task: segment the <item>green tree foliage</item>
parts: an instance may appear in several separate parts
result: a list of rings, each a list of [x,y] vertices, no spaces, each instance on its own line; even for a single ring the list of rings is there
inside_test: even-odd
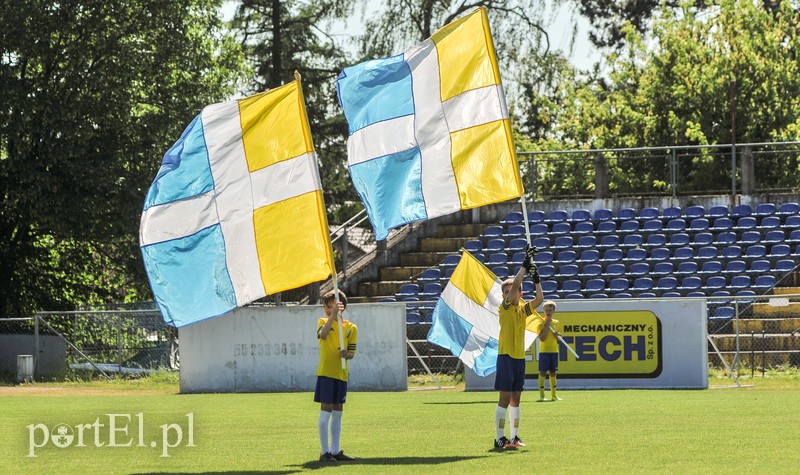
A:
[[[1,1],[0,6],[0,247],[0,315],[29,315],[32,311],[70,309],[80,305],[149,298],[149,292],[141,263],[137,235],[143,200],[164,153],[202,106],[227,98],[236,88],[245,66],[239,47],[223,30],[218,14],[220,0],[188,0],[169,2],[155,0]]]

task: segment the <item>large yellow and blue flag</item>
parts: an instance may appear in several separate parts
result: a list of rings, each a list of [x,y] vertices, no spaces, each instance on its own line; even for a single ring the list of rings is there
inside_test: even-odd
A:
[[[222,314],[265,296],[327,278],[333,271],[333,259],[319,173],[299,79],[281,87],[246,98],[207,106],[188,126],[178,141],[166,152],[160,169],[146,197],[140,228],[140,245],[153,294],[166,322],[179,327]]]
[[[364,203],[378,240],[386,238],[389,230],[407,223],[423,220],[520,197],[523,190],[512,140],[508,112],[485,9],[481,8],[441,28],[422,43],[397,56],[372,60],[344,69],[337,81],[338,96],[349,126],[348,163],[353,182]]]
[[[471,254],[464,249],[461,259],[439,299],[433,311],[431,328],[426,339],[437,345],[448,349],[479,376],[484,376],[495,372],[498,352],[498,338],[500,333],[499,308],[503,300],[501,285],[501,280]],[[527,350],[536,339],[536,334],[526,328],[523,347]],[[533,318],[529,317],[526,326],[533,325]]]

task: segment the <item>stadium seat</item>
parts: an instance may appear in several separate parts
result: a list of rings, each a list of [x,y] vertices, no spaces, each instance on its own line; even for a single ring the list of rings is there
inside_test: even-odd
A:
[[[549,234],[549,229],[547,224],[541,223],[537,223],[530,226],[530,232],[531,236],[545,236]]]
[[[762,258],[766,256],[766,247],[759,244],[754,244],[756,245],[751,245],[746,248],[743,257],[746,259],[755,259]]]
[[[535,286],[532,281],[527,280],[523,280],[521,287],[522,290],[524,294],[533,294],[534,291],[535,293]],[[553,281],[544,281],[544,280],[541,282],[543,289],[545,285],[545,282],[550,282],[556,285],[557,288],[557,284]],[[547,284],[550,285],[552,284]]]
[[[568,220],[575,222],[587,221],[591,220],[591,214],[589,210],[583,209],[578,209],[573,211],[570,219]]]
[[[607,294],[603,292],[598,292],[589,295],[589,298],[609,298],[608,294]]]
[[[603,221],[597,224],[597,228],[594,234],[607,234],[616,232],[616,225],[614,221]]]
[[[504,219],[500,220],[500,224],[505,225],[517,224],[523,222],[523,214],[518,211],[508,211],[505,216]]]
[[[777,261],[774,267],[774,271],[777,272],[784,273],[793,271],[796,266],[798,265],[794,260],[790,259],[782,259]]]
[[[630,219],[632,220],[623,221],[619,228],[619,233],[631,233],[638,232],[640,227],[638,221],[634,219]]]
[[[647,275],[650,271],[650,265],[646,262],[636,262],[631,264],[628,271],[628,275],[633,276],[643,276]]]
[[[712,302],[717,305],[721,305],[730,302],[730,292],[726,290],[714,290],[709,298],[710,303]]]
[[[627,262],[638,261],[644,261],[647,257],[647,250],[640,248],[633,248],[628,250],[623,260]]]
[[[596,222],[600,222],[607,221],[612,219],[613,215],[612,211],[609,209],[598,209],[594,211],[594,215],[593,220]]]
[[[559,266],[558,271],[556,275],[557,278],[574,278],[578,276],[579,270],[578,266],[574,264],[567,264]]]
[[[645,207],[640,210],[638,219],[641,221],[645,221],[659,218],[659,212],[657,208],[651,207]]]
[[[686,297],[705,297],[705,293],[703,291],[699,291],[695,290],[693,291],[689,291],[686,295]]]
[[[722,258],[727,260],[732,259],[739,259],[742,255],[742,248],[738,245],[730,245],[723,248],[722,253]]]
[[[579,237],[577,242],[575,245],[576,248],[584,249],[585,248],[590,248],[594,247],[597,243],[597,238],[593,235],[585,235]]]
[[[676,249],[673,255],[673,259],[677,260],[694,259],[694,250],[688,246],[683,246],[685,247],[680,247]]]
[[[770,261],[765,259],[759,259],[751,262],[749,267],[747,273],[751,275],[759,275],[764,274],[770,272],[772,267]]]
[[[545,278],[549,278],[554,276],[555,274],[555,266],[548,264],[544,264],[546,265],[540,265],[542,266],[537,265],[537,269],[539,270],[540,277],[544,279]]]
[[[472,253],[481,252],[483,248],[481,241],[476,239],[466,241],[463,248]]]
[[[770,249],[770,253],[766,256],[771,259],[776,260],[787,257],[791,255],[791,247],[787,244],[774,244]]]
[[[510,269],[506,266],[494,266],[496,267],[491,267],[490,269],[498,278],[502,280],[508,278],[510,274]]]
[[[744,231],[738,241],[738,244],[742,246],[746,246],[754,244],[759,244],[761,240],[761,234],[757,231]]]
[[[606,268],[605,275],[609,277],[621,276],[626,274],[626,268],[624,264],[620,263],[611,263]]]
[[[506,237],[525,237],[525,226],[520,224],[515,224],[508,227],[508,229],[504,235]]]
[[[660,296],[663,298],[676,298],[681,297],[681,296],[680,292],[674,291],[669,291],[664,293]]]
[[[406,314],[406,323],[409,324],[420,324],[422,319],[421,316],[418,312],[413,312],[407,311]]]
[[[513,238],[506,247],[506,250],[510,252],[523,251],[527,248],[527,240],[524,238]]]
[[[602,266],[599,264],[586,264],[583,268],[579,275],[581,278],[585,279],[593,277],[597,277],[601,275],[603,270]]]
[[[696,290],[701,288],[702,281],[699,277],[695,276],[690,276],[682,278],[681,284],[679,288],[682,292],[686,292]]]
[[[688,234],[682,232],[678,232],[671,235],[669,241],[668,246],[673,247],[682,247],[690,245],[690,238]]]
[[[719,217],[714,220],[712,225],[709,229],[712,231],[719,233],[719,232],[728,231],[733,228],[733,220],[728,217]]]
[[[668,221],[666,226],[665,231],[673,233],[678,233],[683,232],[686,228],[686,223],[684,219],[680,218],[675,218]]]
[[[500,238],[492,238],[494,239],[489,239],[485,247],[481,250],[485,253],[489,253],[505,251],[505,240]]]
[[[580,280],[574,279],[568,279],[563,282],[561,286],[561,292],[565,294],[580,292],[582,286]]]
[[[800,228],[800,215],[793,215],[788,217],[787,217],[785,222],[784,224],[784,228],[793,229],[795,229]]]
[[[600,259],[600,255],[598,249],[586,249],[581,252],[580,256],[577,260],[577,262],[584,263],[589,263],[596,262]]]
[[[397,300],[393,297],[386,297],[379,299],[379,302],[396,302]]]
[[[484,264],[485,264],[486,260],[485,255],[482,253],[472,253],[473,257],[480,262]]]
[[[542,292],[550,294],[557,292],[557,282],[553,280],[546,280],[541,282]],[[522,290],[526,293],[531,294],[535,291],[535,287],[531,290],[528,291]],[[533,286],[532,282],[531,284],[532,288]],[[529,281],[524,281],[527,282]]]
[[[572,250],[565,250],[559,252],[556,259],[552,262],[559,265],[567,264],[575,262],[576,258],[576,252]]]
[[[421,291],[417,296],[422,300],[437,300],[442,291],[442,285],[437,282],[433,283],[425,283]]]
[[[714,244],[718,246],[726,246],[731,244],[735,244],[737,241],[737,236],[735,232],[729,231],[724,231],[726,232],[721,232],[717,234]]]
[[[785,238],[785,233],[781,230],[772,230],[767,232],[762,242],[763,244],[768,245],[783,243]]]
[[[772,215],[774,216],[767,216],[762,219],[760,223],[757,227],[757,229],[766,230],[771,230],[776,229],[781,227],[781,221],[780,217]]]
[[[788,239],[786,239],[786,243],[789,244],[795,244],[800,243],[800,229],[798,229],[791,231],[791,232]]]
[[[742,297],[752,297],[756,295],[755,291],[748,289],[743,290],[736,291],[736,300],[740,306],[745,305],[750,305],[755,301],[752,299],[747,299]]]
[[[697,218],[701,218],[705,217],[705,208],[700,205],[696,205],[692,206],[688,206],[684,212],[684,218],[692,220]]]
[[[707,279],[705,284],[702,288],[713,291],[718,290],[724,289],[727,285],[727,280],[723,276],[715,275],[717,276],[712,276]]]
[[[504,252],[497,252],[490,254],[487,260],[486,265],[489,267],[495,266],[504,265],[508,264],[508,254]]]
[[[587,281],[584,291],[588,292],[601,292],[605,290],[605,281],[600,278],[595,278]]]
[[[613,294],[612,298],[632,298],[632,296],[630,293],[626,292],[619,292],[614,294]]]
[[[558,236],[555,240],[552,247],[554,249],[562,249],[573,248],[574,244],[573,238],[570,236]]]
[[[458,254],[451,254],[446,256],[442,263],[439,264],[439,267],[454,267],[460,262],[461,256]]]
[[[552,234],[569,234],[571,231],[571,225],[567,222],[557,222],[552,225],[550,232]]]
[[[722,217],[727,217],[729,214],[728,206],[716,205],[710,207],[706,217],[710,219],[716,219]]]
[[[455,269],[455,267],[444,267],[441,276],[441,280],[448,281],[452,275]]]
[[[613,293],[624,292],[629,289],[629,282],[627,278],[618,277],[620,278],[613,278],[610,282],[609,286],[609,290]]]
[[[740,231],[752,230],[756,228],[757,222],[755,218],[751,216],[743,216],[738,219],[733,227],[733,230]]]
[[[652,289],[653,283],[652,278],[648,277],[642,277],[635,279],[631,290],[638,292],[643,291],[648,291]]]
[[[698,247],[707,246],[713,244],[714,238],[712,234],[707,232],[701,232],[696,234],[692,240],[691,245],[694,247]]]
[[[652,292],[643,292],[639,294],[636,296],[639,298],[652,298],[656,297],[656,294]]]
[[[614,219],[619,222],[622,222],[634,219],[636,218],[636,212],[633,208],[629,208],[620,208],[617,212],[616,216]]]
[[[513,253],[511,258],[509,259],[507,263],[512,266],[520,266],[524,260],[525,256],[525,252],[523,251],[518,251]]]
[[[661,216],[662,221],[667,221],[682,217],[682,211],[680,207],[675,206],[673,207],[669,207],[664,209]]]
[[[734,206],[730,214],[731,218],[737,219],[743,217],[748,217],[752,215],[752,208],[746,204]]]
[[[565,299],[583,299],[584,297],[582,293],[570,293],[565,296]]]
[[[776,206],[772,203],[762,203],[758,204],[752,214],[753,216],[762,218],[775,215],[776,211]]]
[[[569,214],[564,210],[554,210],[549,213],[549,218],[545,220],[545,222],[554,223],[563,222],[567,221]]]
[[[624,238],[620,245],[620,246],[625,247],[640,247],[643,243],[643,239],[642,235],[638,234],[627,234]]]
[[[718,250],[716,246],[704,246],[699,249],[697,255],[697,260],[709,260],[717,258]]]
[[[675,272],[676,275],[692,275],[697,273],[698,267],[697,263],[693,261],[685,261],[679,263],[677,268]]]
[[[702,266],[698,272],[698,274],[705,275],[715,275],[719,274],[722,270],[722,262],[715,260],[710,260],[703,263]]]
[[[709,230],[709,221],[704,218],[696,218],[691,220],[688,231],[693,232],[701,232]]]
[[[647,247],[660,247],[666,245],[666,235],[659,233],[656,233],[648,235],[647,240],[643,245]]]
[[[724,274],[735,275],[742,274],[746,272],[746,265],[745,261],[739,260],[730,260],[726,265],[725,269],[721,272]]]
[[[657,284],[652,289],[662,291],[668,290],[672,290],[677,288],[677,278],[670,276],[666,276],[658,279]]]
[[[535,254],[534,261],[537,266],[544,264],[551,264],[553,261],[553,253],[550,251],[540,251]]]
[[[668,248],[664,247],[659,247],[654,249],[650,252],[650,256],[648,260],[653,261],[663,261],[669,259],[671,254]]]
[[[663,228],[663,224],[661,220],[655,219],[645,221],[643,226],[642,231],[646,233],[656,233],[661,232]]]
[[[714,309],[714,314],[708,319],[715,320],[728,321],[732,320],[735,316],[735,311],[733,307],[729,306],[719,306]]]
[[[800,214],[800,204],[794,202],[785,203],[781,204],[779,208],[775,213],[780,216],[787,217],[791,215]]]
[[[601,237],[600,241],[597,245],[598,248],[614,248],[619,247],[620,241],[619,236],[615,234],[609,234]]]
[[[550,238],[546,236],[542,236],[532,239],[532,245],[536,247],[540,251],[545,250],[549,248],[551,244]]]
[[[574,228],[572,232],[576,234],[589,234],[594,232],[594,224],[590,221],[581,221],[576,223]]]
[[[731,279],[728,288],[732,290],[736,290],[749,289],[751,286],[751,280],[749,276],[745,275],[734,275]]]
[[[608,262],[621,261],[623,257],[623,253],[621,249],[616,248],[612,248],[606,250],[603,254],[602,258],[600,260],[604,262]]]
[[[497,225],[491,225],[486,228],[480,238],[487,240],[490,238],[494,238],[502,236],[504,233],[504,227]]]
[[[417,279],[418,282],[438,282],[441,277],[441,273],[440,269],[436,268],[430,268],[424,270],[421,275]]]
[[[417,297],[420,291],[420,288],[418,284],[407,283],[402,285],[395,294],[396,298],[400,299],[406,297]]]

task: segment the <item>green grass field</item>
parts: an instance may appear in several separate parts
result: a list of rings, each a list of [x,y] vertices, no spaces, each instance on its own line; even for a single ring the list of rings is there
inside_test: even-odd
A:
[[[89,473],[238,472],[287,474],[308,471],[331,473],[518,473],[522,471],[569,473],[671,472],[676,473],[800,473],[800,374],[796,371],[742,380],[749,388],[686,391],[633,390],[561,391],[562,402],[534,403],[537,394],[524,392],[520,435],[528,444],[528,448],[497,453],[491,450],[496,393],[447,390],[388,393],[350,393],[345,409],[342,438],[344,451],[359,458],[355,462],[326,465],[319,464],[316,425],[319,410],[310,393],[179,395],[174,375],[135,381],[21,385],[0,387],[0,440],[4,441],[0,473]],[[44,447],[31,449],[30,428],[40,423],[53,432],[60,423],[71,427],[74,441],[63,449],[45,441],[44,428],[33,429],[33,443]],[[109,414],[116,414],[115,443],[126,446],[109,447]],[[77,446],[77,425],[99,425],[84,428],[84,447]],[[730,380],[712,375],[711,386],[730,385]],[[193,446],[188,446],[188,414],[192,414]],[[165,430],[171,447],[164,450],[163,437]],[[184,436],[178,445],[176,425]]]

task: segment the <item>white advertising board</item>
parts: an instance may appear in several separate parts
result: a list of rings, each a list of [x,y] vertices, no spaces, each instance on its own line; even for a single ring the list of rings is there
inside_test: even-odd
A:
[[[199,322],[179,329],[180,359],[180,385],[182,393],[215,392],[261,392],[314,391],[319,350],[316,334],[318,320],[325,315],[320,305],[310,306],[261,307],[242,307],[222,316]],[[405,312],[403,304],[389,303],[349,304],[343,316],[358,326],[357,355],[350,362],[349,390],[384,391],[407,390]]]
[[[675,299],[613,299],[560,300],[554,318],[559,321],[558,329],[564,339],[578,354],[578,359],[560,344],[558,389],[645,388],[693,388],[704,389],[708,387],[707,331],[705,299]],[[526,355],[526,390],[538,390],[538,365],[533,347]],[[466,370],[466,390],[493,390],[495,375],[480,377],[470,370]]]

